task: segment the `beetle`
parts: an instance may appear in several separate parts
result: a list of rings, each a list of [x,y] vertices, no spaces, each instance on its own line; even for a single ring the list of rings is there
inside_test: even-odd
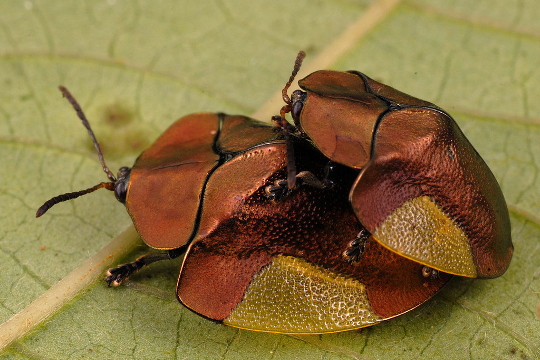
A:
[[[287,91],[300,67],[305,53],[299,52],[292,75],[283,90],[284,105],[275,121],[283,130],[308,138],[329,160],[357,170],[358,176],[350,190],[349,200],[358,219],[381,245],[400,255],[423,264],[435,270],[471,278],[491,278],[499,276],[508,268],[513,252],[508,209],[500,187],[489,168],[449,114],[434,104],[411,96],[376,81],[357,71],[346,72],[326,70],[317,71],[298,81],[301,90],[295,90],[289,99]],[[285,115],[290,112],[295,126],[286,122]],[[289,176],[289,186],[294,184],[294,169]]]
[[[132,274],[153,262],[184,255],[176,290],[178,300],[196,313],[231,326],[252,330],[281,333],[324,333],[350,330],[372,325],[411,310],[429,299],[450,279],[450,275],[429,276],[422,265],[391,252],[372,238],[357,220],[348,200],[348,191],[357,177],[356,171],[348,167],[327,168],[328,160],[307,140],[294,136],[287,138],[272,125],[241,116],[201,113],[186,116],[176,121],[147,149],[138,157],[132,168],[121,167],[116,178],[106,165],[99,145],[82,110],[68,90],[61,86],[61,91],[70,102],[90,134],[109,182],[99,184],[89,189],[57,196],[46,202],[35,215],[40,216],[57,203],[78,197],[100,188],[114,191],[116,198],[125,205],[138,233],[146,244],[162,251],[147,254],[130,263],[108,270],[106,280],[109,285],[118,285]],[[287,140],[295,147],[296,188],[278,201],[275,196],[283,186],[282,179],[287,176]],[[363,257],[351,262],[347,250],[362,234]],[[332,181],[332,186],[318,186],[306,173]]]

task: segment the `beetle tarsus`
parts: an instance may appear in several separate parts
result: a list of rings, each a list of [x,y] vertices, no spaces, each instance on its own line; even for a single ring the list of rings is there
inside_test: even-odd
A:
[[[269,200],[274,201],[278,201],[289,194],[291,191],[288,186],[288,179],[278,179],[271,185],[266,186],[265,191],[266,196]]]
[[[290,194],[294,188],[301,185],[305,185],[310,186],[314,188],[321,189],[326,189],[334,185],[332,182],[318,179],[312,172],[306,171],[302,171],[294,176],[294,185],[291,189],[289,178],[285,179],[281,179],[275,180],[273,184],[266,186],[265,193],[268,199],[274,201],[279,201],[284,197]]]
[[[359,262],[365,250],[365,246],[367,241],[371,235],[366,229],[362,229],[354,240],[350,242],[349,247],[344,253],[347,263],[351,264],[355,262]]]

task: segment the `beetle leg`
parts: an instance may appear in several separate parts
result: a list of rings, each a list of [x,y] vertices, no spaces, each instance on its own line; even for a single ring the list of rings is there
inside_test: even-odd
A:
[[[319,189],[325,189],[332,185],[332,183],[327,182],[325,179],[323,180],[318,179],[312,172],[307,171],[303,171],[299,173],[296,176],[297,181],[300,181],[301,184],[305,184],[312,187]]]
[[[133,262],[120,265],[115,268],[107,269],[105,280],[109,286],[118,286],[131,275],[146,266],[158,261],[174,259],[180,255],[185,250],[185,246],[181,248],[170,250],[163,252],[154,252],[146,254],[138,258]]]
[[[349,247],[343,254],[349,264],[360,261],[360,260],[365,248],[365,244],[371,235],[366,229],[362,229],[358,234],[354,240],[349,243]]]
[[[330,179],[331,165],[327,165],[325,171],[325,175],[323,179],[319,179],[316,175],[309,171],[302,171],[296,175],[296,181],[300,183],[300,184],[304,184],[318,189],[327,189],[333,187],[336,183]]]
[[[291,190],[288,187],[288,181],[285,179],[278,179],[271,185],[266,186],[265,190],[266,196],[269,200],[275,201],[279,201],[281,199],[285,196],[289,194]]]
[[[293,189],[295,185],[297,176],[296,164],[295,160],[294,151],[294,147],[290,136],[288,132],[285,132],[285,136],[287,153],[287,185],[289,189]]]
[[[288,179],[278,179],[271,185],[266,186],[265,191],[266,195],[269,200],[278,201],[289,194],[293,190],[288,187],[289,182]],[[324,180],[319,179],[311,172],[307,171],[303,171],[295,175],[295,184],[302,185],[304,184],[318,189],[323,189],[327,188],[333,184]]]
[[[295,132],[296,128],[286,121],[284,115],[282,108],[282,115],[278,116],[278,115],[271,117],[278,127],[280,127],[284,136],[286,144],[287,162],[287,185],[289,189],[293,189],[295,185],[297,172],[296,171],[296,166],[294,152],[294,148],[292,140],[290,134]]]
[[[272,120],[276,126],[276,128],[282,131],[290,133],[297,133],[298,130],[297,130],[295,126],[291,124],[286,120],[285,121],[284,112],[283,115],[276,115],[272,117]],[[282,111],[280,112],[283,112],[283,108]],[[286,107],[285,105],[284,108]]]
[[[424,278],[432,279],[436,279],[439,277],[439,273],[438,270],[436,270],[430,267],[426,266],[425,265],[422,269],[422,274]]]

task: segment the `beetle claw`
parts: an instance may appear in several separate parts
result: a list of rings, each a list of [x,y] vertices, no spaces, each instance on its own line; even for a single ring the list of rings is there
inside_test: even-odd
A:
[[[439,271],[430,267],[426,266],[425,265],[422,269],[422,274],[424,278],[430,279],[434,280],[439,278]]]
[[[105,281],[106,281],[109,287],[116,287],[120,285],[124,281],[134,272],[134,268],[132,264],[124,264],[114,268],[108,269],[106,273]]]
[[[363,254],[365,249],[365,245],[367,241],[371,235],[366,229],[362,229],[354,240],[350,242],[349,247],[343,254],[349,264],[351,264],[355,262],[359,262]]]
[[[266,196],[269,200],[274,201],[278,201],[289,194],[291,191],[288,186],[288,179],[278,179],[271,185],[266,186],[265,191]]]

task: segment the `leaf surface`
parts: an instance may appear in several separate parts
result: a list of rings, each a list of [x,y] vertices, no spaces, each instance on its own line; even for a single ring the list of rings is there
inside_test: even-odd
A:
[[[365,1],[340,0],[179,2],[91,1],[49,1],[0,2],[0,203],[0,321],[0,341],[15,337],[8,319],[37,311],[33,302],[46,294],[57,300],[44,302],[46,322],[24,322],[17,332],[25,336],[10,343],[0,354],[4,359],[133,359],[262,359],[491,359],[540,358],[540,96],[540,25],[540,4],[533,0],[514,2],[500,0],[454,1],[409,0]],[[295,55],[300,48],[309,52],[304,69],[355,69],[414,96],[436,103],[452,115],[499,180],[510,209],[515,254],[507,274],[494,280],[454,280],[429,302],[402,316],[361,331],[319,336],[290,336],[242,331],[209,321],[180,306],[174,295],[180,260],[156,264],[132,278],[126,286],[111,290],[100,280],[109,261],[130,260],[147,250],[133,237],[109,256],[103,249],[132,223],[124,208],[105,190],[55,207],[40,219],[34,219],[35,210],[51,196],[88,187],[105,179],[85,130],[56,86],[67,85],[87,113],[112,170],[128,164],[176,118],[197,111],[256,114],[267,121],[282,105],[275,97],[289,76]]]

